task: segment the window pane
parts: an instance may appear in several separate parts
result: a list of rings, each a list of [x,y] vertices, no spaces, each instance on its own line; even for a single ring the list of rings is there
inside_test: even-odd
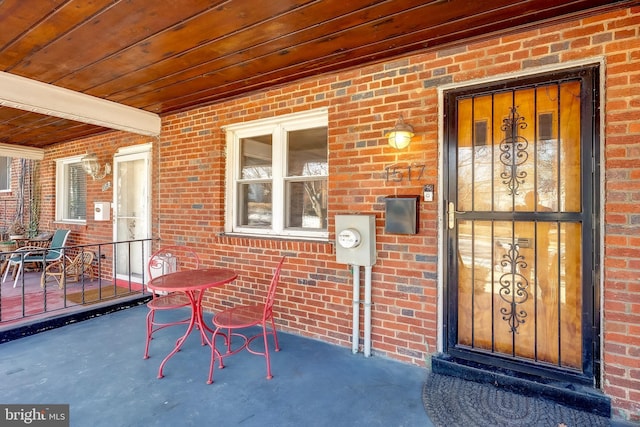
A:
[[[240,123],[227,129],[229,154],[227,162],[231,179],[225,189],[226,197],[225,207],[233,220],[225,222],[225,231],[268,236],[328,238],[327,201],[328,175],[328,118],[325,110],[308,111],[247,123]]]
[[[80,163],[74,163],[67,166],[67,177],[66,182],[68,198],[64,214],[66,219],[86,219],[86,175]]]
[[[288,202],[286,228],[292,228],[317,229],[327,229],[327,180],[316,180],[314,181],[291,181],[287,183],[287,198]]]
[[[327,149],[327,127],[319,127],[321,128],[307,129],[288,132],[288,162],[287,169],[288,171],[287,176],[328,176]]]
[[[0,190],[10,190],[10,173],[11,157],[0,157]]]
[[[248,226],[262,228],[270,228],[272,221],[272,198],[271,183],[245,183],[239,184],[238,199],[239,203],[238,210],[238,225],[243,226]]]
[[[271,178],[272,174],[272,135],[264,135],[247,138],[240,139],[241,165],[241,179],[258,179]]]

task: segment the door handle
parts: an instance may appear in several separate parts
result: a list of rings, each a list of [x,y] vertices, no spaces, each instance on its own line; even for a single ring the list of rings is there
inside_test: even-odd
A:
[[[463,214],[467,212],[462,211],[457,211],[455,208],[455,203],[453,202],[449,202],[448,205],[448,228],[452,230],[455,226],[455,218],[456,214]]]

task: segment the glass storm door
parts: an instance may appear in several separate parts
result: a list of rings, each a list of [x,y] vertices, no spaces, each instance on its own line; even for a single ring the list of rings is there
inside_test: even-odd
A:
[[[114,159],[114,207],[114,241],[121,242],[116,247],[116,279],[131,280],[137,283],[142,283],[144,265],[146,261],[144,257],[149,255],[149,247],[148,242],[131,242],[140,239],[145,239],[151,236],[150,221],[150,176],[149,163],[150,151],[117,154]]]
[[[447,353],[460,358],[549,377],[568,378],[593,385],[597,363],[597,351],[596,264],[593,248],[596,240],[596,159],[594,147],[594,91],[597,87],[595,70],[589,69],[548,76],[512,85],[502,84],[494,89],[485,87],[447,93],[447,133],[448,197],[445,216],[448,260],[447,295]]]

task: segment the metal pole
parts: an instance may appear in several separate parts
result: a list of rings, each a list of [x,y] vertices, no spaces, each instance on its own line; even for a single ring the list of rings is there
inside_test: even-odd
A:
[[[371,354],[371,305],[372,271],[372,266],[365,266],[365,274],[364,317],[364,356],[368,358]]]
[[[359,349],[359,306],[360,302],[359,298],[360,290],[359,284],[360,280],[360,267],[356,265],[352,265],[353,273],[353,318],[352,323],[353,327],[352,338],[352,350],[353,354],[357,353]]]

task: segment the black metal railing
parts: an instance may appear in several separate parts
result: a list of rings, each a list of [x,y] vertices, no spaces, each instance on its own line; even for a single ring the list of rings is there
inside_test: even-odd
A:
[[[146,265],[150,252],[152,239],[138,239],[134,240],[88,244],[55,248],[21,248],[0,252],[2,283],[0,290],[0,326],[23,322],[41,317],[48,317],[56,312],[65,313],[75,311],[91,310],[97,304],[107,305],[119,303],[125,299],[130,300],[148,297],[144,284],[146,280]]]

